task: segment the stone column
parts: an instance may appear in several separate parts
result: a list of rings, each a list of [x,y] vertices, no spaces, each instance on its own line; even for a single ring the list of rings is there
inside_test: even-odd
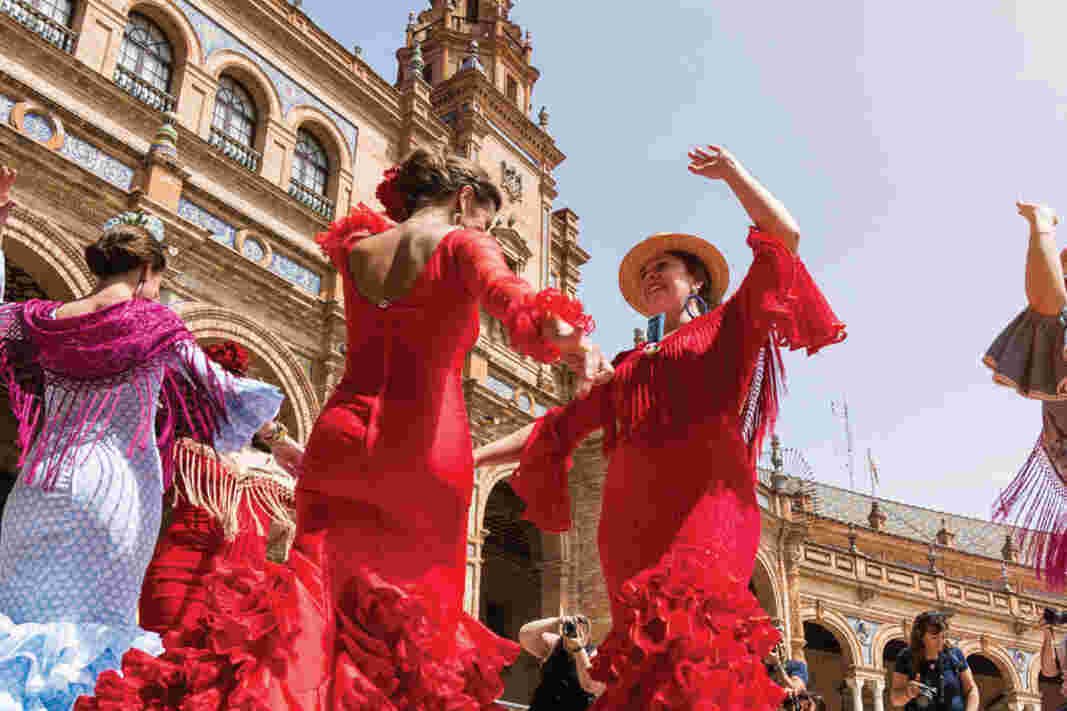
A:
[[[881,678],[868,679],[868,683],[872,684],[873,686],[874,711],[884,711],[885,679]]]
[[[850,678],[846,678],[845,681],[851,692],[852,700],[852,711],[863,711],[863,706],[862,693],[865,680],[854,677]]]

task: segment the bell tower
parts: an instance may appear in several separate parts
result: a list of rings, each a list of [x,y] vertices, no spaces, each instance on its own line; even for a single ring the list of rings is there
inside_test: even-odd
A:
[[[430,7],[417,15],[413,13],[409,16],[405,46],[397,51],[398,64],[397,85],[402,86],[410,72],[421,63],[412,63],[413,54],[421,53],[422,78],[434,88],[447,81],[464,69],[479,68],[494,87],[525,114],[531,113],[533,88],[541,73],[531,65],[532,47],[530,35],[509,18],[515,0],[431,0]]]

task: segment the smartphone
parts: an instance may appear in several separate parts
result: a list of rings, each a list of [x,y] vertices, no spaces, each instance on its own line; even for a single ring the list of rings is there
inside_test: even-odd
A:
[[[646,331],[646,342],[651,343],[657,343],[662,339],[664,330],[665,314],[660,313],[653,316],[648,319],[648,325]]]

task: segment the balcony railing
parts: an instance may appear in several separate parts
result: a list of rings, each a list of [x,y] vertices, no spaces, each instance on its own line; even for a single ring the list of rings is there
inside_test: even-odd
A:
[[[175,98],[168,93],[157,88],[123,67],[119,66],[115,70],[114,80],[117,85],[136,99],[158,111],[165,112],[172,111],[176,104]]]
[[[74,31],[40,12],[35,8],[19,0],[0,0],[0,12],[7,15],[54,46],[68,53],[72,54],[77,36]]]
[[[333,218],[335,210],[334,204],[330,200],[318,193],[311,190],[295,179],[291,179],[289,189],[289,194],[294,198],[317,213],[329,220]]]
[[[254,173],[258,172],[261,161],[261,155],[250,147],[232,138],[213,126],[211,130],[210,143],[222,154]]]

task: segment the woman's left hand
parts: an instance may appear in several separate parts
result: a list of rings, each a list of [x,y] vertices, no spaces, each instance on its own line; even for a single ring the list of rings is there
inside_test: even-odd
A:
[[[737,174],[740,168],[740,164],[728,150],[720,146],[710,145],[703,148],[693,148],[688,155],[690,162],[688,168],[691,173],[715,180],[725,180]]]

